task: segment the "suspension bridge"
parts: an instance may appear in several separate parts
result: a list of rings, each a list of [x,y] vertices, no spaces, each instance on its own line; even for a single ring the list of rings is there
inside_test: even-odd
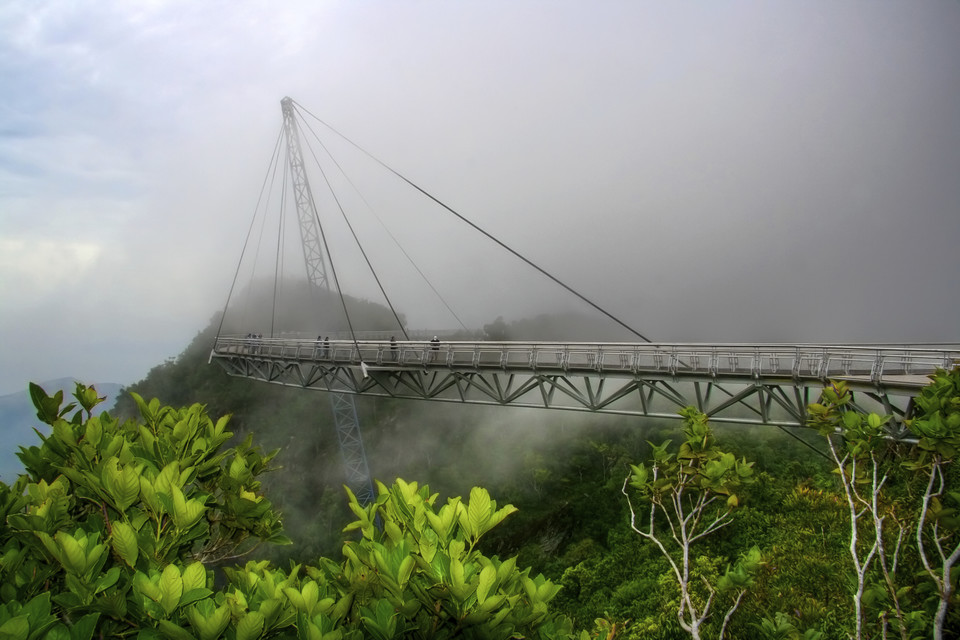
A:
[[[805,407],[816,400],[822,387],[833,380],[842,380],[873,404],[860,403],[863,410],[876,408],[901,419],[908,413],[910,398],[929,381],[927,375],[960,362],[960,348],[943,346],[726,344],[608,343],[541,342],[337,340],[327,343],[295,338],[259,339],[219,337],[210,356],[232,375],[283,385],[371,396],[582,411],[674,419],[682,407],[695,406],[716,422],[801,427],[805,422]]]
[[[635,335],[636,342],[506,341],[449,339],[420,340],[413,337],[383,291],[403,339],[368,335],[351,324],[346,302],[342,304],[348,330],[322,340],[305,334],[274,331],[271,336],[218,334],[209,357],[230,375],[269,383],[329,392],[349,485],[362,500],[373,495],[353,396],[357,395],[614,414],[652,418],[677,418],[678,409],[693,405],[710,417],[711,422],[768,425],[784,428],[805,426],[806,408],[832,380],[844,380],[854,392],[854,408],[863,412],[876,411],[894,416],[889,426],[891,438],[903,436],[903,419],[909,416],[912,398],[936,370],[960,364],[960,344],[843,345],[821,344],[727,344],[657,343],[644,336],[390,168],[386,167],[409,185],[514,256]],[[289,97],[282,100],[286,157],[285,173],[289,178],[296,207],[307,277],[314,289],[343,296],[308,177],[301,139],[301,114]]]

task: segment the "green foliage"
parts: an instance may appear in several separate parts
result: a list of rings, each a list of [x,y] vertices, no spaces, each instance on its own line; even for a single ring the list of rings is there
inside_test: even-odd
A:
[[[931,377],[931,383],[923,388],[914,400],[915,405],[914,418],[908,421],[907,425],[912,434],[919,438],[918,447],[925,454],[920,458],[925,463],[935,454],[945,461],[955,460],[960,449],[960,367],[956,367],[949,371],[941,370]]]
[[[46,602],[54,621],[83,621],[107,635],[122,634],[142,625],[139,615],[155,621],[168,620],[180,609],[212,594],[204,565],[234,554],[246,552],[261,541],[284,542],[279,515],[261,494],[257,476],[265,470],[272,455],[263,455],[247,441],[230,449],[225,446],[232,434],[226,430],[227,420],[211,421],[200,405],[177,410],[134,396],[142,421],[120,421],[105,413],[91,418],[91,410],[101,400],[94,389],[78,384],[74,396],[77,402],[63,406],[62,391],[50,397],[37,384],[29,387],[39,418],[52,428],[49,436],[39,434],[43,444],[19,451],[27,472],[11,487],[0,485],[4,524],[0,532],[0,598],[10,611],[22,603]],[[49,627],[50,638],[63,635],[62,624]],[[70,633],[87,628],[79,624]]]
[[[274,454],[263,455],[249,440],[227,449],[226,418],[213,422],[199,405],[177,410],[134,396],[142,420],[121,422],[107,415],[89,417],[97,395],[79,384],[75,395],[81,409],[70,415],[76,405],[62,406],[62,393],[51,397],[34,385],[30,388],[40,417],[53,428],[39,446],[20,451],[27,470],[12,487],[0,485],[0,638],[70,640],[137,635],[144,639],[254,640],[277,637],[344,640],[433,637],[504,638],[515,634],[535,638],[571,638],[571,621],[548,610],[560,587],[541,576],[517,568],[515,557],[504,561],[484,555],[476,548],[482,537],[516,510],[509,505],[500,508],[484,489],[473,488],[468,502],[455,498],[435,509],[436,493],[399,480],[389,488],[381,484],[376,502],[363,508],[350,493],[349,506],[357,518],[345,528],[362,536],[344,545],[342,563],[323,558],[308,566],[296,565],[286,572],[272,567],[268,561],[250,561],[242,568],[223,568],[227,586],[216,590],[211,564],[246,552],[260,542],[285,543],[278,514],[261,491],[260,478]]]
[[[343,548],[345,563],[334,572],[325,564],[326,577],[344,593],[355,594],[352,611],[354,619],[358,616],[366,636],[385,639],[409,633],[417,637],[509,637],[515,634],[542,638],[567,637],[573,633],[570,621],[549,613],[548,604],[556,595],[560,587],[540,575],[531,577],[529,569],[519,571],[515,558],[504,560],[483,555],[476,547],[481,538],[516,510],[510,505],[498,508],[485,489],[473,488],[468,502],[456,497],[437,507],[437,494],[430,494],[428,487],[397,480],[390,488],[378,482],[378,498],[365,508],[350,494],[350,508],[358,518],[346,528],[362,532],[360,540],[346,543]]]
[[[960,504],[960,493],[955,487],[956,471],[951,477],[951,468],[960,447],[960,365],[950,370],[939,370],[931,377],[932,381],[916,398],[914,417],[906,423],[911,432],[918,437],[918,454],[905,462],[904,467],[926,480],[917,517],[916,532],[917,549],[924,572],[929,580],[926,586],[932,586],[936,593],[937,609],[933,616],[934,639],[939,640],[948,626],[951,612],[955,624],[960,624],[960,617],[956,610],[960,600],[957,596],[960,579],[956,566],[960,559],[960,519],[957,515]]]
[[[891,418],[873,414],[865,415],[853,410],[853,393],[844,382],[834,382],[822,392],[821,401],[808,407],[809,421],[825,438],[833,457],[847,507],[846,521],[849,527],[849,553],[856,579],[852,601],[854,612],[854,637],[865,637],[876,620],[883,634],[896,631],[903,639],[923,636],[932,629],[934,638],[942,638],[951,606],[956,600],[956,574],[952,567],[960,558],[960,522],[952,505],[960,502],[948,465],[960,446],[960,367],[950,371],[937,371],[915,399],[912,418],[906,421],[907,431],[916,438],[916,445],[896,440],[887,425]],[[903,540],[909,540],[911,529],[916,543],[914,549],[904,548]],[[931,582],[925,583],[907,577],[925,575]],[[913,571],[903,570],[907,562]]]
[[[111,413],[122,418],[139,418],[140,410],[132,395],[161,398],[165,403],[175,406],[203,403],[210,415],[230,415],[230,430],[241,440],[251,433],[264,449],[280,451],[269,463],[283,469],[283,473],[270,473],[260,477],[262,488],[284,515],[284,529],[296,544],[280,547],[262,545],[256,554],[285,564],[289,560],[302,561],[322,555],[337,554],[340,544],[340,529],[349,514],[341,491],[342,471],[336,437],[332,436],[333,422],[329,398],[322,393],[304,393],[298,389],[230,377],[220,367],[208,365],[209,352],[219,324],[219,318],[214,318],[210,326],[200,332],[181,354],[153,368],[145,379],[131,386],[119,397]],[[379,420],[373,402],[358,397],[358,410],[365,421],[370,415]]]
[[[821,436],[828,437],[835,435],[842,435],[844,448],[850,462],[863,459],[873,453],[884,452],[891,446],[886,427],[890,420],[890,416],[880,416],[874,413],[864,414],[851,409],[853,395],[844,381],[838,381],[825,388],[821,396],[821,402],[808,405],[808,424],[817,429]]]
[[[753,463],[743,459],[739,460],[731,453],[720,450],[717,446],[706,416],[691,406],[679,412],[684,418],[683,432],[686,437],[676,453],[669,451],[670,441],[653,446],[652,463],[650,468],[643,465],[631,465],[630,485],[656,503],[660,503],[668,496],[687,491],[695,492],[710,499],[714,495],[725,497],[727,508],[732,509],[740,504],[735,490],[753,480]]]
[[[813,629],[808,629],[802,635],[793,623],[790,617],[780,612],[776,612],[774,618],[764,618],[755,626],[759,634],[758,637],[764,640],[821,640],[825,634]]]
[[[642,527],[636,525],[636,515],[630,503],[632,530],[656,546],[669,563],[680,594],[679,602],[669,604],[676,611],[680,626],[696,640],[701,639],[701,628],[707,623],[720,600],[726,599],[727,611],[717,636],[723,638],[731,615],[735,612],[763,562],[759,548],[754,547],[740,557],[735,566],[722,573],[718,570],[718,557],[693,556],[693,546],[728,525],[733,511],[740,503],[736,491],[754,480],[753,464],[719,448],[705,415],[691,406],[679,412],[683,418],[685,440],[674,454],[670,449],[670,441],[653,446],[651,466],[631,465],[631,474],[624,482],[623,492],[630,501],[627,486],[633,487],[641,499],[650,505],[649,516]]]

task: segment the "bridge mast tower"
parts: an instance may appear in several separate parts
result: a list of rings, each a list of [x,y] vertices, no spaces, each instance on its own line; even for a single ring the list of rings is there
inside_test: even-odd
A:
[[[311,284],[321,292],[328,293],[332,290],[327,275],[325,255],[318,214],[305,168],[293,100],[286,96],[281,102],[288,159],[297,210],[307,276]],[[330,395],[341,455],[345,468],[348,484],[362,505],[372,501],[375,496],[361,435],[354,397],[350,394],[335,392]]]

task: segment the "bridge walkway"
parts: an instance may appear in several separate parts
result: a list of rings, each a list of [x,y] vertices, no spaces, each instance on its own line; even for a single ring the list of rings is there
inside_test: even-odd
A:
[[[714,422],[803,426],[806,405],[816,400],[822,387],[831,380],[846,380],[854,391],[858,409],[884,412],[902,420],[909,410],[909,400],[935,370],[960,364],[960,345],[824,345],[572,342],[408,341],[338,339],[327,342],[300,338],[255,339],[238,337],[219,337],[210,356],[231,375],[285,385],[356,394],[478,404],[492,404],[674,418],[678,409],[692,404],[709,415]]]

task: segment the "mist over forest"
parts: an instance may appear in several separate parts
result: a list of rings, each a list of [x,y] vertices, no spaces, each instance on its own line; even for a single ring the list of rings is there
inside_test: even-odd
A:
[[[562,585],[554,606],[588,630],[600,621],[664,640],[685,637],[669,607],[675,596],[664,557],[630,530],[630,512],[621,490],[631,465],[650,458],[657,443],[683,441],[680,422],[574,412],[464,405],[355,396],[371,476],[389,485],[395,478],[426,484],[444,500],[469,494],[472,487],[483,486],[502,504],[511,503],[520,509],[482,542],[486,552],[504,557],[517,555],[519,561]],[[842,502],[825,441],[809,428],[785,432],[771,427],[714,425],[717,441],[752,465],[758,481],[741,488],[735,523],[705,541],[700,562],[712,562],[716,573],[752,548],[761,549],[765,559],[730,627],[736,637],[751,637],[762,619],[833,636],[848,627],[849,603]],[[279,449],[274,469],[264,477],[265,490],[279,508],[293,546],[260,548],[255,555],[280,563],[310,561],[320,555],[335,557],[347,534],[341,530],[352,517],[344,499],[344,473],[327,393],[232,378],[206,360],[219,326],[219,313],[177,358],[156,366],[145,379],[126,389],[178,406],[200,401],[212,415],[232,414],[230,427],[239,439],[250,433],[265,450]],[[594,334],[590,321],[577,314],[543,314],[515,321],[495,318],[470,337],[495,340],[558,339]],[[376,304],[348,299],[348,307],[364,328],[388,328],[392,315]],[[323,323],[315,308],[305,303],[282,321],[310,335]],[[135,416],[136,406],[123,395],[113,410],[121,415]],[[917,557],[905,549],[903,562],[914,563]],[[951,625],[958,621],[956,607],[950,612]],[[786,618],[777,618],[790,605]]]
[[[320,289],[303,278],[289,277],[283,280],[255,280],[244,286],[233,296],[224,313],[220,333],[225,336],[254,334],[269,337],[301,337],[330,336],[349,337],[351,330],[359,335],[374,336],[382,339],[394,334],[401,340],[405,331],[421,337],[440,331],[449,339],[484,339],[496,341],[638,341],[638,336],[598,312],[542,310],[529,317],[498,317],[475,327],[459,326],[408,326],[405,308],[399,305],[391,308],[381,298],[379,302],[346,294],[341,297],[335,290]]]
[[[304,337],[333,334],[349,335],[351,329],[362,332],[399,332],[406,319],[401,313],[395,314],[385,305],[347,295],[342,298],[334,291],[320,289],[304,279],[288,278],[283,281],[255,281],[239,292],[223,314],[222,335],[245,335],[249,333],[274,337],[297,335]]]
[[[269,312],[245,313],[243,309],[230,308],[221,327],[218,313],[179,356],[153,368],[145,379],[125,389],[114,407],[121,415],[132,416],[136,410],[128,391],[175,405],[204,403],[212,415],[232,414],[231,427],[239,434],[253,432],[266,449],[281,448],[277,461],[282,470],[266,478],[267,486],[278,483],[276,495],[294,539],[306,547],[290,551],[295,555],[336,550],[340,539],[338,522],[343,522],[342,485],[344,479],[329,396],[326,392],[270,385],[228,376],[217,366],[206,364],[218,329],[224,335],[243,334],[246,327],[284,327],[277,335],[296,333],[312,338],[316,333],[349,335],[338,296],[303,283],[288,290],[310,295],[292,296],[300,302],[280,307],[274,319]],[[505,487],[524,493],[543,494],[541,475],[549,459],[565,460],[564,446],[589,432],[602,440],[607,432],[636,431],[635,420],[616,416],[402,400],[354,396],[372,477],[387,482],[397,477],[416,478],[444,496],[464,495],[474,486]],[[499,317],[475,331],[454,336],[463,339],[517,340],[572,340],[595,338],[598,324],[579,314],[544,315],[507,323]],[[346,296],[345,303],[357,331],[379,332],[395,330],[393,315],[384,306]],[[317,526],[323,529],[322,537],[295,534],[300,526],[312,533]],[[326,509],[332,510],[334,518],[317,517]],[[265,292],[254,303],[271,297]],[[287,485],[295,477],[296,487]]]

